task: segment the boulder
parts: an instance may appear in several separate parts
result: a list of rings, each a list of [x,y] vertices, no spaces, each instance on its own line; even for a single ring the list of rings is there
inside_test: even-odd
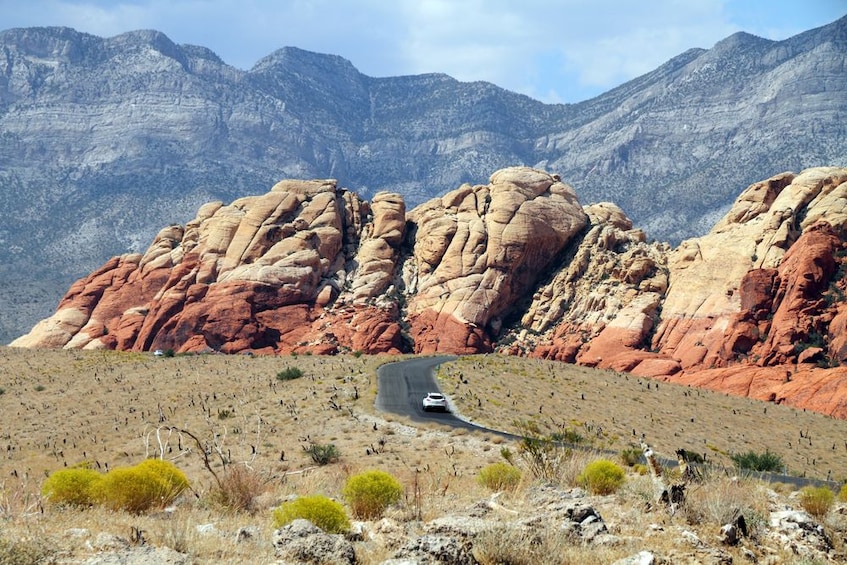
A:
[[[273,532],[273,542],[276,556],[286,563],[325,565],[352,565],[356,563],[356,559],[352,543],[340,534],[327,534],[307,520],[297,519]]]

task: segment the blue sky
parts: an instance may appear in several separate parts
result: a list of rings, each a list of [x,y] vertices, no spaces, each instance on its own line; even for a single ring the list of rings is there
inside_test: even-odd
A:
[[[831,22],[847,13],[847,2],[838,0],[295,0],[0,0],[0,29],[36,26],[66,26],[107,38],[134,29],[159,29],[176,42],[200,45],[213,49],[226,63],[248,70],[255,62],[279,48],[289,46],[339,55],[351,61],[362,72],[373,77],[443,72],[463,81],[484,80],[547,102],[577,102],[594,96],[651,70],[691,47],[708,48],[734,32],[743,31],[771,39],[782,39]]]

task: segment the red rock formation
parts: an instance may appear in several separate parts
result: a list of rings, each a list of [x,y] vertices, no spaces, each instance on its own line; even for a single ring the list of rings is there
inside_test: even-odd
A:
[[[12,345],[43,347],[115,348],[125,350],[172,349],[183,353],[204,351],[278,353],[306,350],[322,354],[354,349],[369,353],[400,352],[403,347],[396,303],[378,301],[390,289],[405,230],[405,206],[399,195],[378,194],[371,205],[348,192],[339,190],[334,181],[282,181],[265,195],[243,198],[227,206],[215,202],[202,207],[197,217],[184,228],[173,226],[162,230],[144,255],[130,255],[110,260],[104,267],[73,285],[54,314]]]
[[[581,208],[572,188],[546,172],[518,167],[497,171],[486,186],[462,186],[407,213],[401,196],[381,192],[369,203],[329,181],[282,181],[266,194],[202,206],[193,222],[163,229],[145,253],[115,258],[71,287],[55,313],[13,344],[20,346],[264,353],[413,352],[469,354],[494,350],[571,362],[679,382],[847,417],[847,169],[822,168],[778,175],[748,188],[709,233],[674,248],[648,241],[617,206],[606,202]]]

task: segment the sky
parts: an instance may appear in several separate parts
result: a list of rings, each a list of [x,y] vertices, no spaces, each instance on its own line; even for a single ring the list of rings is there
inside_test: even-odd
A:
[[[286,45],[345,57],[363,74],[379,77],[441,72],[463,81],[486,81],[549,103],[569,103],[583,101],[650,71],[690,48],[710,48],[718,41],[740,30],[777,41],[829,23],[847,14],[846,0],[329,0],[0,0],[0,29],[39,26],[65,26],[106,38],[136,29],[154,29],[166,33],[175,43],[200,45],[211,49],[230,65],[247,71],[261,58]]]

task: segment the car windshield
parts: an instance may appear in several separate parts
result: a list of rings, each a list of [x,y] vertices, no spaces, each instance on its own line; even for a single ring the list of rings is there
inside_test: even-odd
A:
[[[435,393],[430,393],[428,396],[432,399],[436,400],[440,400],[444,398],[443,397],[441,394]]]

